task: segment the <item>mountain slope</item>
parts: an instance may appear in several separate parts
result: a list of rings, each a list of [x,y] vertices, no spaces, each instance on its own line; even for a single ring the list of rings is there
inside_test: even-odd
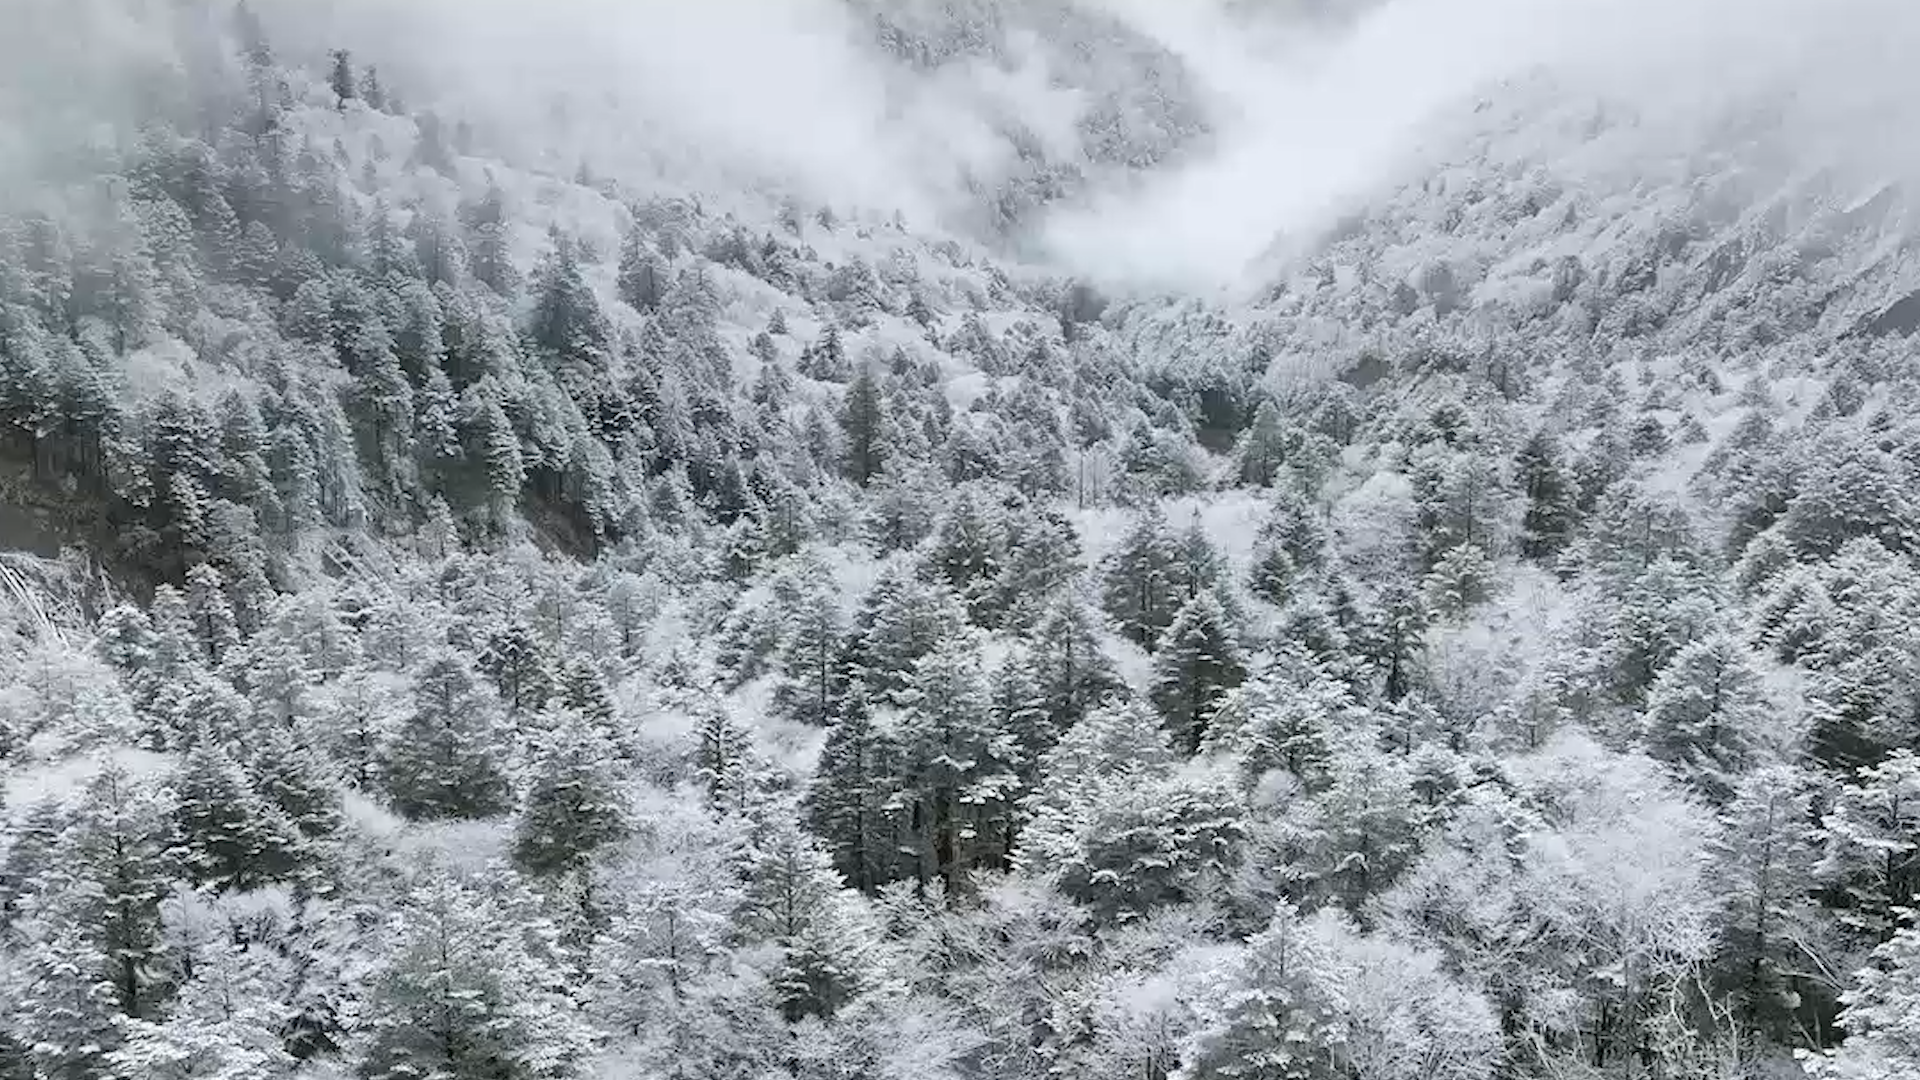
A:
[[[1355,150],[1275,201],[1148,214],[1165,192],[1255,190],[1268,180],[1234,139],[1304,129],[1234,113],[1238,69],[1199,64],[1207,33],[1124,3],[804,3],[748,25],[672,8],[174,4],[24,2],[48,32],[0,81],[8,154],[0,212],[0,418],[9,497],[0,734],[0,1076],[972,1077],[1886,1077],[1910,1074],[1916,824],[1920,430],[1908,416],[1917,281],[1901,156],[1859,138],[1880,61],[1862,55],[1856,92],[1771,98],[1773,68],[1751,55],[1704,104],[1551,67],[1462,55],[1465,92],[1353,112]],[[1239,4],[1248,40],[1352,51],[1435,13],[1380,5]],[[1253,287],[1166,289],[1199,260],[1075,262],[1089,250],[1153,254],[1185,222],[1244,222]],[[1422,135],[1353,191],[1338,183],[1411,111]],[[739,90],[704,64],[721,52],[787,93]],[[87,55],[59,109],[37,112],[64,55]],[[817,114],[817,143],[781,133]]]

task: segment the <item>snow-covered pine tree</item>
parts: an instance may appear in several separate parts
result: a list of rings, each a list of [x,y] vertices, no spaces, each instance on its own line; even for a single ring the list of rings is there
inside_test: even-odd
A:
[[[890,417],[879,387],[877,374],[869,367],[862,364],[849,385],[839,419],[845,446],[844,470],[847,477],[862,487],[869,485],[887,463]]]
[[[1059,592],[1027,639],[1033,684],[1037,696],[1033,704],[1040,710],[1043,726],[1055,739],[1113,696],[1123,695],[1126,689],[1100,639],[1102,627],[1097,613],[1068,589]]]
[[[926,575],[946,583],[962,601],[975,625],[994,626],[1002,613],[999,580],[1009,553],[1006,524],[1001,511],[976,484],[960,486],[936,525],[926,556]]]
[[[784,821],[764,832],[748,854],[744,886],[733,919],[739,933],[748,941],[769,943],[778,951],[769,978],[783,1015],[791,1022],[810,1016],[829,1019],[861,992],[882,982],[886,976],[871,924],[856,896],[847,892],[829,857],[809,834]]]
[[[1209,752],[1232,754],[1246,783],[1253,784],[1275,769],[1283,770],[1308,791],[1320,790],[1328,781],[1332,744],[1337,734],[1369,719],[1346,682],[1317,671],[1305,685],[1295,685],[1282,673],[1269,670],[1253,674],[1245,683],[1222,695],[1204,740]]]
[[[1212,714],[1222,695],[1240,684],[1246,676],[1246,666],[1238,630],[1211,590],[1204,590],[1184,605],[1160,639],[1154,661],[1152,699],[1180,748],[1190,754],[1199,752]]]
[[[171,832],[168,810],[150,783],[110,763],[87,782],[45,868],[35,880],[22,908],[26,919],[48,942],[65,942],[53,951],[64,956],[61,965],[76,965],[66,976],[69,993],[93,1000],[96,982],[106,982],[114,1008],[130,1018],[148,1017],[165,992],[159,962],[166,949],[161,937],[161,903],[172,888],[178,870],[167,841]],[[87,970],[96,960],[103,966]]]
[[[1150,648],[1169,625],[1187,598],[1182,594],[1177,566],[1179,559],[1179,545],[1165,517],[1156,507],[1137,516],[1103,567],[1102,598],[1106,610],[1129,639]]]
[[[196,961],[192,975],[178,991],[163,1020],[128,1020],[121,1043],[108,1057],[108,1076],[118,1080],[197,1080],[204,1077],[254,1077],[267,1080],[293,1076],[296,1060],[284,1047],[283,1036],[292,1011],[284,1002],[287,979],[285,962],[274,950],[256,945],[251,948],[223,940]]]
[[[618,716],[611,690],[599,667],[587,656],[574,656],[563,663],[557,678],[556,701],[565,708],[580,715],[606,737],[612,739],[618,732]]]
[[[178,839],[177,860],[193,882],[221,889],[244,891],[287,878],[298,868],[303,836],[279,806],[256,791],[246,772],[213,740],[201,738],[187,751],[174,784],[173,830]]]
[[[540,723],[543,733],[532,754],[514,832],[512,852],[516,864],[529,874],[542,877],[566,874],[587,867],[602,849],[625,838],[630,832],[630,817],[616,771],[618,757],[608,737],[585,718],[569,710],[550,710]]]
[[[815,581],[803,585],[794,607],[783,613],[778,659],[779,681],[775,689],[775,702],[782,711],[800,722],[823,726],[833,722],[844,696],[846,677],[843,655],[848,626],[838,600],[827,584]]]
[[[918,880],[943,879],[950,891],[958,889],[968,869],[1004,862],[1013,828],[1013,801],[1018,795],[1019,745],[1013,733],[998,729],[976,641],[962,634],[938,645],[916,664],[893,735],[899,756],[900,786],[893,803],[914,824],[907,839]]]
[[[1824,844],[1815,872],[1818,881],[1844,899],[1837,905],[1836,920],[1861,940],[1874,945],[1889,939],[1899,924],[1900,913],[1920,891],[1920,758],[1908,750],[1895,751],[1879,764],[1862,768],[1833,794],[1831,807],[1822,818]]]
[[[1382,750],[1379,730],[1369,725],[1350,728],[1330,741],[1327,787],[1312,798],[1309,813],[1298,823],[1302,870],[1327,898],[1356,913],[1404,872],[1418,853],[1426,817],[1417,794],[1412,764],[1405,756]]]
[[[1739,773],[1760,754],[1770,710],[1765,690],[1744,648],[1728,634],[1716,633],[1687,644],[1672,658],[1648,692],[1642,730],[1649,754],[1682,770],[1694,786],[1716,802],[1727,798]]]
[[[1200,1023],[1184,1049],[1176,1076],[1183,1080],[1250,1080],[1272,1077],[1288,1080],[1335,1080],[1348,1074],[1343,1061],[1346,1004],[1341,994],[1336,958],[1302,926],[1302,916],[1284,904],[1265,931],[1251,939],[1212,997],[1198,1004]]]
[[[78,925],[58,921],[33,927],[19,977],[23,988],[11,999],[3,1030],[18,1045],[25,1048],[24,1063],[32,1070],[21,1075],[52,1080],[88,1080],[109,1075],[109,1056],[122,1040],[122,1000],[109,974],[114,966],[94,936]]]
[[[524,932],[491,896],[443,877],[429,880],[415,889],[388,921],[386,950],[366,982],[367,992],[353,1019],[354,1073],[364,1080],[406,1080],[426,1076],[471,1077],[480,1080],[564,1080],[583,1075],[590,1038],[572,1003],[555,989],[563,983],[551,960],[528,946]]]
[[[710,699],[699,701],[692,737],[691,760],[693,778],[708,807],[719,815],[744,813],[752,801],[758,770],[752,736],[731,714],[725,702]]]
[[[376,750],[376,768],[387,795],[402,814],[419,819],[486,817],[503,812],[511,806],[511,789],[496,700],[481,683],[463,654],[443,650],[429,658],[414,676],[411,708]]]
[[[1551,434],[1543,430],[1532,435],[1516,458],[1516,484],[1527,501],[1521,522],[1520,553],[1528,559],[1547,560],[1556,556],[1568,543],[1578,515],[1573,481],[1566,469],[1559,444]]]
[[[1815,881],[1818,823],[1809,776],[1791,765],[1771,765],[1742,776],[1721,813],[1722,831],[1712,844],[1713,874],[1721,904],[1718,914],[1720,946],[1715,961],[1716,984],[1732,992],[1749,1022],[1782,1038],[1810,998],[1817,998],[1816,983],[1801,973],[1802,942],[1816,941],[1814,900],[1808,885]]]
[[[620,298],[640,312],[650,312],[657,309],[664,295],[666,287],[667,268],[657,253],[651,250],[641,229],[636,226],[629,230],[623,242],[618,269],[617,287]]]
[[[929,584],[916,577],[906,563],[889,565],[863,602],[854,624],[850,665],[869,697],[876,703],[900,704],[905,698],[918,661],[966,633],[966,610],[950,589],[940,584]]]
[[[897,853],[900,822],[893,801],[897,793],[899,760],[892,736],[877,723],[863,699],[850,699],[830,727],[803,804],[806,823],[830,853],[835,870],[854,888],[867,893],[894,879],[902,865]]]
[[[478,658],[478,666],[492,681],[502,701],[515,713],[528,713],[537,710],[554,691],[552,665],[545,649],[530,626],[524,620],[516,619],[490,635]]]
[[[1821,1080],[1892,1080],[1920,1068],[1920,1040],[1914,1032],[1920,1009],[1920,928],[1905,926],[1875,950],[1868,965],[1856,974],[1856,985],[1843,996],[1845,1007],[1839,1018],[1849,1037],[1831,1059],[1803,1060],[1810,1075]]]

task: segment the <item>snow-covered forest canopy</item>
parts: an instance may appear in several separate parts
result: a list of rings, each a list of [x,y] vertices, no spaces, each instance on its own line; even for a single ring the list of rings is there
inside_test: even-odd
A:
[[[0,0],[0,1080],[1912,1080],[1920,1069],[1920,419],[1920,151],[1920,9],[1873,0]]]

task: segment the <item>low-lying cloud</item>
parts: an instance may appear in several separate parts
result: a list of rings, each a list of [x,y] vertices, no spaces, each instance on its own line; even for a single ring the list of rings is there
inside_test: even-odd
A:
[[[1525,79],[1625,103],[1687,140],[1689,122],[1766,96],[1796,128],[1806,160],[1920,178],[1920,155],[1903,137],[1920,111],[1920,81],[1908,64],[1920,47],[1920,3],[1895,0],[894,0],[884,8],[922,19],[944,5],[974,27],[1000,27],[1008,10],[1031,16],[1072,6],[1104,12],[1177,58],[1209,121],[1207,138],[1149,172],[1126,177],[1094,172],[1091,190],[1033,222],[1041,249],[1071,271],[1110,282],[1204,290],[1240,284],[1263,257],[1302,243],[1369,197],[1417,175],[1443,147],[1435,117],[1468,115],[1467,103],[1496,84]],[[760,184],[822,202],[900,213],[919,224],[958,220],[956,210],[1022,165],[1008,129],[1018,126],[1055,161],[1080,153],[1078,123],[1095,104],[1049,69],[1050,50],[1016,33],[1000,60],[963,60],[921,71],[885,55],[849,0],[253,0],[290,53],[344,47],[387,70],[414,102],[477,119],[494,143],[569,171],[583,159],[604,173],[635,175],[655,167],[702,174],[711,189]],[[141,0],[11,0],[10,17],[33,30],[31,47],[0,47],[0,122],[0,154],[18,171],[34,141],[28,111],[73,126],[55,107],[83,99],[74,86],[126,88],[124,57],[159,63],[139,21],[165,20]]]
[[[1385,0],[1331,34],[1271,26],[1252,34],[1215,7],[1159,4],[1151,0],[1106,0],[1108,5],[1182,54],[1219,101],[1219,138],[1211,151],[1130,191],[1109,193],[1050,222],[1050,248],[1066,262],[1132,280],[1187,287],[1233,286],[1265,252],[1304,242],[1369,196],[1409,178],[1424,164],[1436,118],[1502,81],[1531,78],[1634,107],[1676,132],[1783,91],[1810,162],[1869,161],[1869,168],[1910,168],[1915,162],[1886,155],[1892,132],[1906,130],[1919,80],[1906,65],[1920,39],[1920,5],[1892,0]]]
[[[1436,121],[1496,84],[1526,78],[1629,105],[1686,139],[1689,124],[1785,90],[1813,158],[1885,157],[1920,85],[1904,64],[1920,42],[1920,6],[1905,0],[1320,0],[1078,0],[1119,20],[1179,58],[1203,96],[1212,138],[1168,168],[1095,189],[1040,221],[1041,248],[1073,271],[1112,281],[1204,290],[1241,283],[1261,257],[1304,242],[1367,197],[1417,174],[1435,152]],[[884,60],[843,0],[542,0],[332,0],[338,10],[359,17],[402,11],[413,27],[391,38],[417,63],[497,113],[524,112],[556,91],[607,109],[577,118],[583,151],[599,160],[664,141],[736,173],[773,177],[817,199],[899,210],[923,221],[939,218],[1015,165],[1000,117],[1019,115],[1057,157],[1075,153],[1075,124],[1087,103],[1051,78],[1038,49],[1002,70],[982,62],[920,74]],[[958,0],[959,18],[984,19],[992,2]],[[926,8],[926,0],[900,0],[899,8]]]
[[[1041,137],[1070,137],[1078,108],[1071,92],[1051,86],[1042,60],[1029,56],[1009,68],[961,64],[924,75],[882,60],[872,33],[842,0],[317,0],[282,0],[285,20],[308,25],[307,33],[366,42],[362,52],[410,73],[468,111],[495,119],[502,137],[539,149],[574,154],[610,171],[658,157],[689,159],[738,179],[764,179],[818,200],[889,210],[929,220],[964,195],[969,179],[990,179],[1007,169],[1014,151],[993,123],[1001,113],[1025,114]],[[569,105],[560,131],[549,104],[562,97]]]

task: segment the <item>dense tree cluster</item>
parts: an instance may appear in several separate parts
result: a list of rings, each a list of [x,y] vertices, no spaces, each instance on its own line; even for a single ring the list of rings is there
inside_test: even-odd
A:
[[[1920,888],[1920,554],[1914,380],[1886,332],[1824,336],[1735,272],[1698,296],[1693,231],[1626,220],[1613,264],[1506,258],[1567,195],[1536,171],[1497,191],[1423,190],[1377,208],[1246,313],[1163,299],[1109,303],[1083,284],[827,206],[715,212],[685,193],[509,161],[342,49],[284,63],[244,2],[227,18],[171,24],[185,63],[139,126],[38,202],[0,215],[0,465],[8,491],[97,559],[101,587],[0,637],[0,1078],[317,1077],[1286,1078],[1903,1077],[1918,1069],[1915,900]],[[1070,77],[1166,94],[1088,113],[1089,163],[1145,165],[1198,130],[1177,77],[1143,77],[1121,40],[1075,59]],[[1019,29],[977,4],[858,5],[888,54],[927,71],[1003,50]],[[1487,250],[1389,277],[1438,233]],[[1046,192],[1040,155],[1003,204],[1003,226]],[[1071,3],[1062,24],[1097,41],[1120,32]],[[6,563],[10,596],[36,591]]]

